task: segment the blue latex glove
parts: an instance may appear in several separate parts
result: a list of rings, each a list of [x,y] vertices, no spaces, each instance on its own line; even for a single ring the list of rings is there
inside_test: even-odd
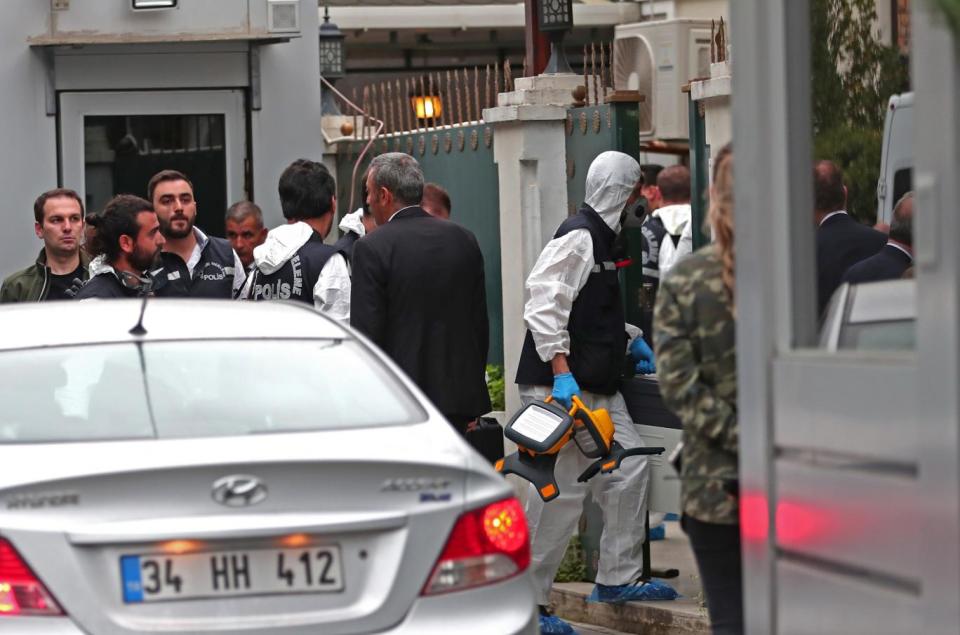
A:
[[[571,407],[571,401],[573,396],[581,397],[581,390],[571,372],[554,375],[554,383],[551,395],[554,400],[568,409]]]
[[[656,367],[654,363],[644,360],[637,363],[635,368],[635,372],[642,375],[648,375],[656,373]]]
[[[646,361],[650,363],[651,365],[655,363],[654,352],[642,337],[637,337],[630,343],[629,350],[631,355],[635,361],[640,362]]]

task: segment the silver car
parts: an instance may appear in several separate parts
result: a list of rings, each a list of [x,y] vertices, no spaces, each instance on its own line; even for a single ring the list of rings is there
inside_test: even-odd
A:
[[[870,351],[915,351],[916,328],[916,283],[912,278],[852,285],[847,283],[840,286],[831,298],[821,331],[820,347],[833,352],[843,350]]]
[[[356,333],[306,308],[289,304],[159,300],[120,300],[13,306],[0,313],[0,633],[81,635],[176,632],[222,634],[481,633],[485,634],[538,633],[535,599],[527,571],[530,556],[525,518],[507,483],[464,443],[417,388],[387,358]]]

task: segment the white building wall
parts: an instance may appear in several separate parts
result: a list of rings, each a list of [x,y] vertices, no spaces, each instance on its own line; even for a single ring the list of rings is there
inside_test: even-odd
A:
[[[251,116],[254,185],[256,202],[262,207],[266,222],[271,226],[283,223],[277,192],[277,184],[284,167],[299,157],[322,162],[324,146],[321,130],[321,101],[319,71],[319,41],[317,36],[319,23],[315,0],[301,0],[301,31],[303,36],[286,44],[261,47],[261,88],[262,110],[253,112]]]
[[[38,194],[59,185],[58,164],[57,117],[46,115],[46,86],[48,75],[42,59],[48,49],[30,48],[26,38],[50,32],[50,3],[42,0],[3,0],[0,4],[0,80],[2,87],[0,125],[5,150],[0,155],[0,184],[6,196],[0,211],[4,229],[0,237],[0,278],[28,265],[43,245],[34,237],[32,203]],[[275,225],[283,222],[277,195],[277,180],[284,167],[298,157],[321,160],[324,148],[320,127],[320,94],[316,3],[310,0],[300,0],[301,37],[260,47],[262,109],[249,114],[254,199],[263,208],[267,223]],[[53,76],[56,90],[135,90],[187,88],[247,88],[249,83],[248,43],[241,41],[216,44],[181,43],[105,45],[55,49]],[[215,7],[184,4],[179,13],[194,5],[205,18]],[[73,2],[68,13],[85,9],[85,3]],[[56,18],[62,30],[69,22],[62,12]],[[225,27],[235,28],[233,15],[227,15]],[[184,13],[172,16],[182,21]],[[122,17],[129,20],[129,10]]]
[[[3,0],[0,11],[0,84],[3,88],[0,104],[0,138],[4,142],[0,156],[0,184],[5,194],[0,214],[3,230],[0,234],[0,276],[24,267],[35,258],[42,244],[34,235],[32,204],[39,192],[57,186],[56,129],[55,117],[45,115],[45,74],[41,56],[26,45],[26,36],[46,31],[50,3],[34,0]]]

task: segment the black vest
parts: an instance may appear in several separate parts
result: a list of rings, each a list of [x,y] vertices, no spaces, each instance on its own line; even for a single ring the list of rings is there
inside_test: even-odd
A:
[[[321,236],[314,231],[308,241],[278,270],[270,274],[265,274],[255,267],[252,274],[254,278],[251,285],[249,299],[256,300],[298,300],[313,306],[314,302],[313,291],[322,270],[327,261],[339,252],[333,246],[324,244]]]
[[[581,388],[594,393],[612,395],[618,391],[626,351],[627,337],[624,325],[624,316],[617,269],[613,260],[613,246],[617,235],[594,210],[585,205],[579,212],[562,223],[553,238],[558,238],[574,230],[583,229],[589,231],[593,244],[594,266],[586,284],[573,303],[567,328],[570,335],[571,351],[567,358],[572,374]],[[524,342],[515,383],[526,385],[553,386],[553,373],[549,362],[543,362],[538,355],[532,335],[528,329]]]
[[[124,286],[114,273],[108,271],[94,276],[85,282],[73,298],[79,300],[95,298],[105,299],[122,298],[131,298],[142,297],[137,290]]]
[[[191,277],[186,264],[178,255],[170,252],[161,252],[161,259],[166,275],[166,282],[162,288],[158,288],[157,295],[163,297],[183,297],[232,299],[234,295],[233,291],[236,263],[232,246],[226,239],[208,236],[208,241],[202,250],[200,258]]]
[[[339,239],[334,243],[333,247],[346,258],[348,264],[352,262],[352,256],[353,248],[360,235],[352,231],[348,231]]]
[[[661,218],[649,215],[643,222],[641,227],[642,243],[642,275],[644,283],[651,283],[658,287],[659,283],[659,251],[667,232]]]

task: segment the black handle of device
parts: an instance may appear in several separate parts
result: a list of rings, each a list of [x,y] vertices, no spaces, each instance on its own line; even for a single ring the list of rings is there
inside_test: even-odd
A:
[[[627,449],[623,448],[617,441],[614,441],[607,456],[598,459],[585,470],[578,478],[578,482],[585,482],[599,473],[609,473],[619,468],[623,460],[631,456],[650,455],[655,455],[664,453],[666,448],[660,447],[638,447]]]

